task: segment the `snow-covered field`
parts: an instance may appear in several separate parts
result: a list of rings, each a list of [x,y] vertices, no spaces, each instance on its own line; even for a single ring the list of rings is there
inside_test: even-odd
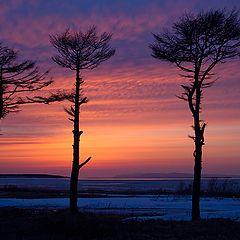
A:
[[[154,219],[158,218],[166,220],[190,220],[191,214],[191,197],[189,196],[139,196],[135,197],[124,197],[102,198],[79,198],[78,201],[79,206],[82,211],[88,211],[132,215],[135,217],[128,217],[127,219],[137,218],[138,219]],[[235,220],[240,220],[240,200],[236,199],[222,198],[223,199],[207,198],[201,198],[201,214],[203,218],[229,218]],[[20,207],[29,207],[52,208],[64,208],[68,207],[68,198],[36,199],[10,199],[0,199],[0,206],[3,207],[9,206]]]
[[[191,196],[187,195],[183,196],[175,195],[167,195],[139,194],[135,195],[119,194],[119,192],[124,191],[129,192],[133,191],[171,190],[176,190],[180,188],[188,187],[192,180],[104,180],[98,180],[80,180],[79,190],[83,189],[89,191],[98,189],[103,191],[110,190],[114,193],[116,190],[116,194],[106,194],[108,197],[86,198],[79,198],[78,203],[82,211],[89,211],[120,214],[127,214],[126,219],[136,218],[141,219],[145,219],[160,218],[166,220],[189,220],[191,216]],[[229,218],[235,220],[240,220],[240,198],[212,198],[206,197],[201,199],[201,210],[203,218]],[[14,179],[1,178],[0,181],[0,187],[6,186],[14,186],[31,188],[64,190],[68,189],[69,179]],[[27,199],[4,198],[0,198],[0,207],[12,206],[19,207],[61,208],[68,208],[68,198],[62,198]],[[240,184],[239,180],[230,180],[233,181],[224,185],[238,189]],[[203,180],[203,187],[209,187],[209,180]],[[223,182],[226,180],[218,180]]]

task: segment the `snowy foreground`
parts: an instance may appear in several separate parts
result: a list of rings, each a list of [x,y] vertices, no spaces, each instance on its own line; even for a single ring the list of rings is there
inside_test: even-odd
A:
[[[168,195],[162,195],[152,194],[152,192],[162,190],[173,192],[179,190],[190,189],[192,181],[189,179],[150,179],[146,180],[132,179],[87,179],[79,181],[79,187],[80,191],[88,191],[89,193],[97,191],[99,197],[89,197],[79,198],[78,204],[82,211],[90,211],[98,213],[110,213],[126,215],[126,219],[132,218],[136,218],[140,220],[147,219],[182,220],[190,220],[191,214],[191,196],[187,195],[181,196],[172,194]],[[240,198],[220,198],[206,197],[201,199],[201,214],[202,218],[228,218],[234,220],[240,221]],[[0,188],[11,186],[39,190],[67,190],[69,187],[69,179],[52,179],[2,178],[0,181]],[[63,208],[68,207],[68,198],[62,198],[20,199],[10,198],[0,198],[0,207],[5,207],[9,206],[16,207]],[[233,190],[239,193],[240,185],[240,180],[236,179],[212,181],[211,179],[206,179],[202,181],[202,189],[210,189],[219,185],[224,187],[224,189]]]
[[[92,198],[79,198],[78,203],[82,211],[88,211],[129,215],[135,217],[128,217],[125,219],[136,219],[141,220],[152,219],[175,220],[190,220],[191,212],[191,196],[140,196],[142,195],[134,197],[124,197]],[[207,198],[202,198],[201,203],[202,218],[227,218],[239,221],[240,219],[240,199],[222,198],[223,199]],[[0,207],[12,206],[17,207],[29,207],[52,208],[64,208],[68,207],[68,199],[66,198],[33,199],[24,199],[2,198],[0,201]]]

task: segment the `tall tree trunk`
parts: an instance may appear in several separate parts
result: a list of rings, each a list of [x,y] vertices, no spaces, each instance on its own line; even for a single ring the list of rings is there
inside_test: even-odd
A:
[[[74,120],[73,139],[74,137],[73,144],[73,159],[71,175],[70,184],[70,212],[74,214],[78,212],[77,200],[78,186],[79,165],[79,156],[80,136],[80,132],[79,128],[80,122],[79,118],[80,112],[80,106],[79,102],[80,96],[80,78],[79,69],[77,69],[76,72],[76,86],[75,99]]]
[[[202,161],[202,145],[204,144],[204,140],[203,133],[204,135],[205,122],[202,127],[200,124],[200,111],[201,91],[201,90],[199,85],[196,89],[196,104],[194,118],[195,141],[195,150],[193,156],[194,154],[194,178],[193,182],[192,203],[192,220],[199,220],[200,218],[200,201],[201,181]]]
[[[201,183],[201,179],[202,161],[202,146],[200,141],[199,141],[196,136],[195,146],[194,157],[194,178],[193,183],[192,202],[192,220],[196,220],[200,219],[200,199]],[[196,133],[197,135],[200,133]]]

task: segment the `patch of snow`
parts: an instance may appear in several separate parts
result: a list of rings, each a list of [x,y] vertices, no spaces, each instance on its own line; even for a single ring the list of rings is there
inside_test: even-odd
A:
[[[175,220],[191,220],[191,196],[163,196],[165,195],[157,197],[147,196],[130,197],[100,198],[78,198],[78,206],[84,211],[100,211],[105,213],[130,214],[136,214],[141,216],[125,219],[128,220],[132,219],[145,220],[152,219]],[[223,198],[219,199],[213,198],[201,198],[201,214],[202,218],[228,218],[234,220],[240,220],[240,199]],[[57,208],[67,208],[69,203],[69,198],[59,198],[37,199],[24,199],[2,198],[0,201],[0,207],[12,206],[13,207],[34,207]]]

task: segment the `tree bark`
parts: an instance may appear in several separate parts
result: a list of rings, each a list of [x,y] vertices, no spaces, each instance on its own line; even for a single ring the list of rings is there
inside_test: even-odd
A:
[[[192,220],[199,220],[200,218],[200,201],[201,181],[202,161],[202,145],[204,144],[204,140],[203,133],[204,135],[205,122],[201,128],[200,121],[200,111],[201,91],[200,86],[197,86],[196,91],[196,103],[195,112],[193,116],[194,118],[195,141],[194,160],[194,178],[193,182],[192,203]]]
[[[79,102],[80,96],[80,76],[79,69],[77,69],[76,72],[76,86],[75,99],[74,120],[73,139],[74,137],[73,144],[73,159],[71,175],[70,182],[70,212],[74,214],[79,212],[78,211],[77,201],[78,189],[78,185],[79,165],[79,157],[80,150],[79,152],[80,140],[80,136],[81,134],[79,128],[80,130],[80,106]]]
[[[194,160],[194,178],[193,183],[192,202],[192,220],[199,220],[200,218],[200,199],[201,183],[201,179],[202,161],[202,146],[196,138],[194,155],[195,159]]]

